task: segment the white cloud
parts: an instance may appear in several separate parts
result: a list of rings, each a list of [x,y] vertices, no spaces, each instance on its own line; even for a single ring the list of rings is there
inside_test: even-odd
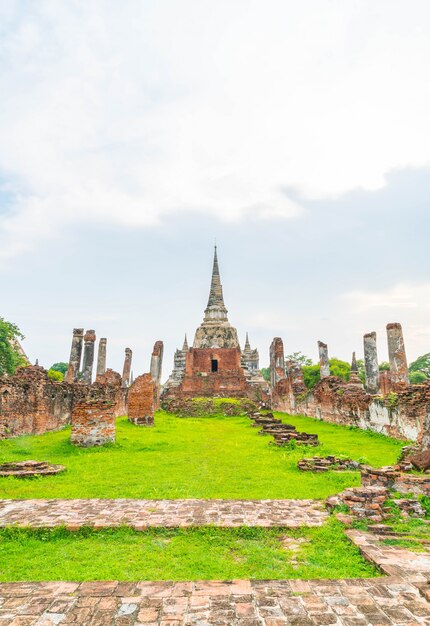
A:
[[[407,0],[335,0],[329,3],[318,0],[235,0],[150,1],[74,0],[64,4],[51,0],[31,0],[24,5],[11,1],[0,6],[0,20],[3,25],[0,53],[0,175],[14,197],[0,227],[0,257],[12,257],[73,222],[93,221],[143,227],[181,210],[206,212],[225,220],[294,218],[304,214],[300,204],[289,199],[282,190],[294,186],[306,197],[338,196],[354,188],[376,189],[384,185],[384,176],[393,168],[430,165],[430,87],[427,78],[430,55],[430,6],[426,0],[415,0],[413,12]]]

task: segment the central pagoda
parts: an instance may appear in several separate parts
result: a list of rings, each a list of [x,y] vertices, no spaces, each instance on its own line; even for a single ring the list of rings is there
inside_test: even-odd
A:
[[[240,348],[236,329],[230,325],[227,315],[228,312],[224,304],[223,293],[220,277],[217,254],[217,249],[215,245],[213,266],[211,284],[209,297],[203,321],[196,331],[193,346],[194,349],[213,348]]]
[[[237,331],[229,322],[223,296],[216,246],[215,247],[211,283],[209,297],[202,324],[196,330],[193,346],[189,349],[186,338],[182,350],[177,350],[174,359],[174,369],[163,389],[163,398],[176,397],[247,397],[254,398],[260,396],[267,385],[258,370],[258,352],[250,348],[248,337],[243,354],[240,348]]]

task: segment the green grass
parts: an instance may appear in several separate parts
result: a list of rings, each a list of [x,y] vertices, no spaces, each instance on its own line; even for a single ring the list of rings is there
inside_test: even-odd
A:
[[[179,418],[161,411],[155,415],[155,428],[138,427],[128,422],[126,418],[117,419],[117,444],[100,448],[82,449],[70,445],[70,428],[38,436],[25,436],[0,442],[0,461],[32,459],[64,464],[68,469],[64,474],[36,479],[0,478],[0,498],[169,498],[241,498],[245,499],[286,498],[323,498],[359,484],[359,472],[331,472],[320,474],[297,471],[297,461],[304,456],[335,454],[348,456],[378,466],[393,463],[404,443],[373,433],[325,423],[309,418],[280,414],[285,421],[295,424],[299,430],[318,434],[322,445],[316,448],[298,447],[294,451],[269,445],[272,437],[259,435],[247,417],[233,417],[213,416],[201,418]]]
[[[327,578],[349,578],[378,576],[378,571],[360,556],[359,550],[347,540],[339,523],[331,519],[328,524],[320,528],[307,528],[295,530],[250,528],[226,529],[207,527],[188,529],[150,529],[141,533],[125,528],[97,531],[86,527],[74,534],[62,528],[51,530],[40,529],[35,531],[13,528],[0,530],[0,581],[99,580],[171,580]],[[286,536],[306,539],[303,543],[296,544],[293,550],[284,548]]]

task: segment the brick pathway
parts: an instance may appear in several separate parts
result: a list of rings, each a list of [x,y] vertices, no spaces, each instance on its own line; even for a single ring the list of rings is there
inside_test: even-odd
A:
[[[0,500],[0,528],[9,525],[27,525],[33,527],[52,527],[65,524],[69,529],[76,529],[83,525],[91,525],[97,528],[109,527],[125,524],[137,529],[142,529],[150,526],[172,527],[201,526],[211,524],[224,527],[253,526],[264,527],[281,526],[288,527],[311,526],[321,526],[326,520],[328,515],[320,502],[312,500],[136,500],[126,499],[106,500],[100,499],[78,500],[45,500],[36,499],[32,500]]]
[[[20,583],[0,584],[0,626],[51,626],[59,624],[94,626],[212,626],[216,625],[237,626],[317,626],[329,624],[340,626],[421,626],[430,624],[430,606],[413,585],[405,583],[401,577],[388,579],[327,581],[245,581],[180,583],[158,582],[123,583],[111,582],[87,583]]]

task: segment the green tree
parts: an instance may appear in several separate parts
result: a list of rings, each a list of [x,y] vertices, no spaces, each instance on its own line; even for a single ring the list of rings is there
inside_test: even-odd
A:
[[[62,373],[64,376],[67,372],[68,368],[68,364],[64,362],[57,362],[59,363],[55,363],[51,366],[50,370],[54,370],[54,371]]]
[[[331,376],[336,376],[346,381],[349,379],[350,373],[350,364],[337,358],[329,359],[330,373]],[[320,381],[320,367],[318,363],[317,365],[303,366],[303,372],[305,385],[310,389],[314,387]]]
[[[425,379],[430,378],[430,353],[426,353],[418,358],[409,365],[409,373],[411,374],[415,372],[419,372],[425,375]]]
[[[50,368],[47,373],[48,377],[53,380],[58,381],[60,382],[64,380],[64,375],[62,372],[55,370],[52,368]]]
[[[261,367],[260,372],[264,379],[268,382],[270,382],[270,367],[265,367],[267,368],[262,368]]]
[[[350,374],[350,368],[351,368],[350,364],[344,361],[340,360],[336,358],[329,359],[330,371],[331,376],[337,376],[345,381],[349,380]]]
[[[410,373],[409,374],[409,380],[411,384],[419,384],[429,379],[428,378],[422,371],[414,371]]]
[[[303,372],[304,382],[307,388],[311,389],[317,384],[320,379],[320,368],[319,364],[315,365],[307,365],[302,368]]]
[[[390,370],[390,366],[389,362],[385,361],[381,361],[383,362],[379,363],[379,371],[388,371]]]
[[[293,354],[285,356],[287,361],[292,361],[298,363],[303,366],[311,366],[312,364],[312,360],[299,351],[300,352],[294,352]]]
[[[14,342],[20,339],[24,339],[24,336],[16,325],[7,321],[0,317],[0,375],[8,374],[9,375],[13,375],[17,367],[25,364],[25,360],[20,353]]]

